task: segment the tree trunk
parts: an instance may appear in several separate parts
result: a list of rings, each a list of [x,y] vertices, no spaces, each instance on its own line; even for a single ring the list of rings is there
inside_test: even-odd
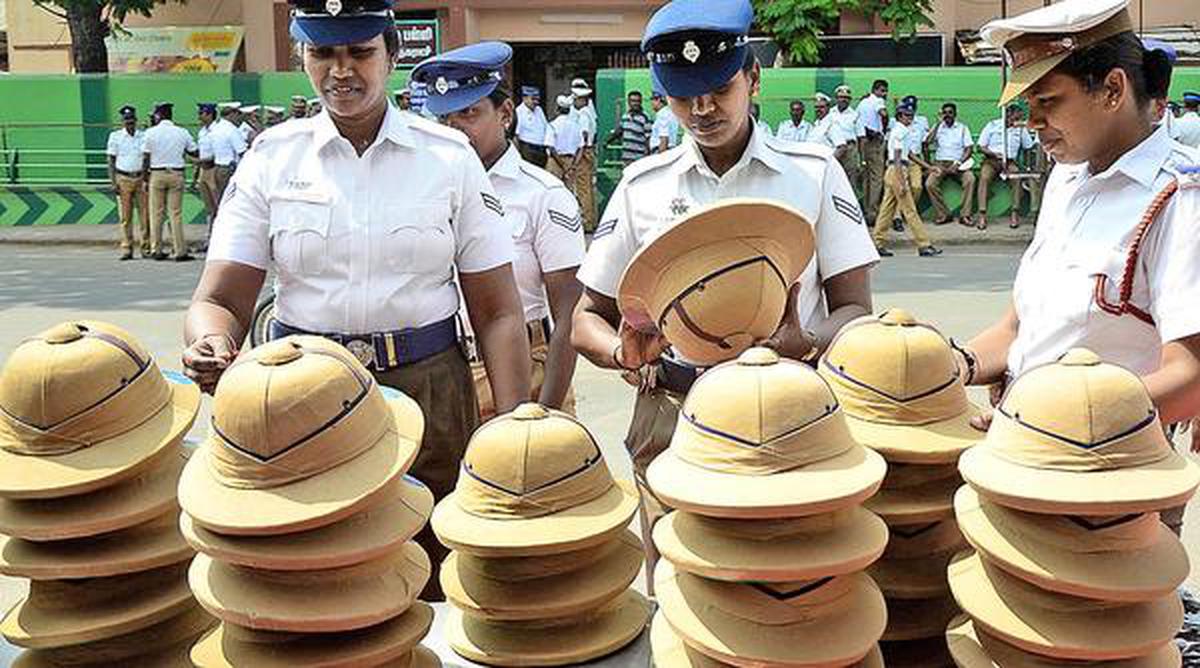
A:
[[[104,40],[108,33],[107,24],[101,19],[103,2],[95,1],[69,3],[66,9],[68,26],[71,34],[74,66],[77,73],[108,73],[107,49]]]

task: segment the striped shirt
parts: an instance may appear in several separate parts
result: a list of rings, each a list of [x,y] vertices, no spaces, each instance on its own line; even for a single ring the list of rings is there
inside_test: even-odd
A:
[[[621,159],[626,165],[646,156],[648,152],[648,146],[653,128],[653,121],[643,112],[630,113],[624,115],[621,120],[622,146]]]

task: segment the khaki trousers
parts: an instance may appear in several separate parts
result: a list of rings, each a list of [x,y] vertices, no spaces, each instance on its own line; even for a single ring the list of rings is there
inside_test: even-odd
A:
[[[531,401],[538,402],[545,380],[545,368],[548,355],[548,342],[543,334],[541,322],[527,323],[527,330],[530,334],[531,354]],[[489,379],[483,362],[479,360],[471,363],[471,367],[481,421],[487,421],[496,415],[494,399]],[[569,388],[563,403],[558,409],[572,415],[576,415],[576,402],[573,388]]]
[[[990,185],[1005,169],[1000,161],[988,158],[984,160],[980,172],[977,197],[978,201],[979,213],[983,215],[987,214]],[[1015,180],[1009,182],[1012,200],[1011,214],[1016,216],[1020,212],[1024,194],[1022,181]],[[1008,172],[1018,171],[1013,163],[1009,163]]]
[[[197,181],[200,194],[203,201],[208,218],[210,222],[215,219],[219,197],[217,190],[216,167],[206,167],[202,166],[198,168],[198,177]]]
[[[232,166],[221,166],[219,165],[214,168],[214,173],[215,183],[214,187],[216,207],[218,210],[228,184],[232,177],[234,170]]]
[[[595,173],[595,147],[585,147],[577,165],[573,178],[572,190],[579,204],[585,230],[590,232],[595,230],[597,225],[597,217],[594,181]]]
[[[640,497],[639,519],[646,560],[647,594],[654,596],[654,570],[660,555],[654,544],[652,536],[654,525],[671,509],[654,496],[647,482],[646,472],[651,462],[668,448],[675,429],[683,397],[659,388],[639,390],[636,401],[632,421],[624,442],[632,460],[635,481]]]
[[[850,142],[837,159],[842,166],[848,178],[850,183],[857,193],[862,193],[861,174],[861,161],[859,152],[855,142]],[[843,150],[839,148],[838,151]]]
[[[182,201],[184,186],[183,171],[172,171],[160,170],[151,172],[149,200],[151,212],[151,241],[152,253],[163,253],[162,230],[164,219],[169,213],[172,239],[173,257],[180,257],[187,253],[185,241],[182,214]]]
[[[883,180],[887,165],[886,146],[885,140],[881,137],[872,139],[864,139],[862,143],[862,159],[867,164],[863,176],[863,208],[868,220],[873,220],[878,215],[883,195]]]
[[[118,174],[116,178],[119,209],[119,218],[121,234],[120,249],[127,252],[132,252],[135,240],[133,229],[133,215],[136,207],[139,222],[137,240],[142,256],[149,256],[152,251],[149,217],[148,195],[141,177],[131,177]]]
[[[892,165],[887,168],[884,177],[884,193],[880,208],[875,221],[873,237],[877,247],[881,247],[886,243],[893,219],[898,211],[906,223],[908,229],[920,248],[924,248],[933,245],[917,209],[911,190],[902,190],[903,180],[911,178],[911,173],[907,168]]]
[[[908,177],[914,203],[919,203],[923,190],[923,172],[921,166],[915,163],[909,163],[908,170]]]
[[[410,473],[429,487],[438,502],[453,491],[469,439],[479,425],[474,388],[469,367],[460,348],[455,346],[439,354],[411,365],[374,374],[379,384],[399,390],[415,401],[422,409],[425,419],[425,429],[419,453]],[[437,539],[428,523],[414,539],[429,554],[433,567],[432,574],[421,596],[422,600],[433,602],[444,600],[439,580],[440,565],[449,552]]]
[[[960,215],[970,216],[973,212],[973,208],[976,180],[973,172],[969,170],[960,172],[953,168],[953,161],[937,161],[930,173],[926,182],[927,189],[939,218],[944,219],[952,215],[946,203],[941,188],[941,181],[946,178],[955,178],[960,179],[963,191],[963,198],[960,210]]]

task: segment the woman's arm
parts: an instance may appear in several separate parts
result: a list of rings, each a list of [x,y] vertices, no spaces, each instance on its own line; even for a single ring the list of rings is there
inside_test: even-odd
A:
[[[472,328],[475,333],[491,386],[497,413],[507,413],[530,398],[530,349],[525,329],[523,312],[512,272],[511,263],[496,268],[476,273],[460,273],[460,282]]]
[[[267,273],[252,266],[226,261],[213,261],[206,264],[188,310],[185,322],[185,349],[183,356],[185,374],[199,385],[204,392],[212,393],[221,375],[237,355],[242,341],[248,332],[257,300]]]
[[[1009,307],[999,320],[969,341],[965,348],[959,355],[960,375],[969,385],[992,385],[1003,380],[1007,371],[1007,361],[1009,350],[1017,335],[1019,327],[1019,320],[1014,306],[1010,303]],[[963,353],[974,357],[974,368],[973,373]]]
[[[586,288],[575,309],[572,337],[572,343],[576,351],[598,367],[628,372],[637,371],[656,362],[669,345],[659,332],[639,332],[622,320],[615,299]]]
[[[549,342],[545,370],[545,376],[539,396],[539,404],[561,409],[571,384],[575,368],[577,355],[571,344],[574,311],[582,292],[582,286],[576,278],[578,267],[572,267],[568,269],[542,274],[554,324],[554,328]]]
[[[1200,334],[1167,343],[1163,348],[1160,368],[1143,379],[1154,403],[1158,409],[1163,425],[1186,421],[1200,415]]]

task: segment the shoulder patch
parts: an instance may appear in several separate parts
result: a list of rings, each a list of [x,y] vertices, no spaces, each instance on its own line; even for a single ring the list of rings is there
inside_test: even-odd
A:
[[[1175,168],[1180,189],[1200,189],[1200,164],[1192,164],[1188,165],[1180,165]]]
[[[853,202],[834,194],[832,198],[833,203],[838,212],[850,219],[855,223],[859,225],[864,225],[864,216],[857,202]]]
[[[547,208],[547,215],[552,224],[556,225],[570,232],[578,232],[582,227],[582,219],[581,215],[577,213],[573,216]]]
[[[648,156],[634,162],[625,168],[622,180],[629,181],[672,164],[681,158],[686,150],[690,150],[685,144],[681,144],[665,152]]]
[[[549,172],[523,160],[520,160],[519,167],[523,173],[532,178],[548,189],[559,187],[565,187],[564,183],[558,178]]]
[[[615,218],[602,221],[598,224],[593,236],[594,239],[598,239],[608,235],[614,232],[618,223],[618,219]]]
[[[489,193],[481,192],[481,195],[484,206],[498,215],[503,217],[505,213],[502,203],[497,197]]]

